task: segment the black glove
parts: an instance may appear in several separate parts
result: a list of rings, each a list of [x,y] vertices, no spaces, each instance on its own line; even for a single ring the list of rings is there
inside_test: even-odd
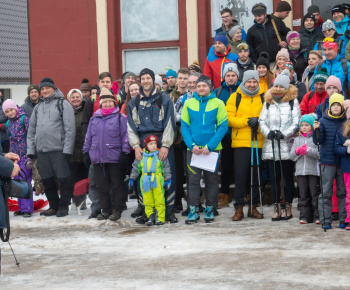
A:
[[[27,157],[32,160],[36,157],[32,154],[28,154]]]
[[[126,174],[126,172],[128,168],[129,164],[129,154],[124,152],[121,152],[120,158],[119,161],[119,165],[121,172],[123,175],[124,177]]]
[[[68,162],[69,160],[72,155],[70,154],[63,153],[64,159],[65,157]]]
[[[91,160],[89,154],[90,153],[85,153],[83,154],[84,158],[84,162],[85,166],[89,169],[91,164]]]
[[[267,139],[271,140],[275,139],[275,132],[274,131],[270,131],[267,136]]]
[[[280,132],[282,131],[276,130],[275,133],[275,139],[278,140],[284,139],[284,135]]]
[[[252,117],[248,119],[248,125],[253,129],[257,129],[258,123],[258,119],[260,118],[256,117]]]

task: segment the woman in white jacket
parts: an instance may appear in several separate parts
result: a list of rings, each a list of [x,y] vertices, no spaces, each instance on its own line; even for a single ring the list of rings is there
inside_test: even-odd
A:
[[[298,92],[297,88],[290,84],[289,74],[289,70],[285,70],[276,77],[273,87],[266,92],[264,96],[265,102],[259,118],[260,131],[265,136],[262,152],[262,159],[267,160],[271,178],[271,189],[274,202],[274,213],[272,217],[272,221],[277,221],[281,219],[290,219],[292,216],[291,205],[293,200],[294,190],[294,183],[293,176],[294,164],[290,159],[289,155],[298,127],[300,116],[300,108],[297,98]],[[281,169],[280,167],[278,141],[280,143],[281,159],[285,188],[284,188],[286,203],[286,209],[281,212],[280,202],[281,188],[279,185],[281,181]],[[272,142],[274,142],[274,155],[272,149]],[[273,171],[276,167],[276,172]]]

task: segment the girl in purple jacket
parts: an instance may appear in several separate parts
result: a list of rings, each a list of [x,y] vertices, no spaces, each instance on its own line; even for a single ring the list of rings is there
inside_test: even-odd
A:
[[[9,138],[10,144],[10,151],[19,155],[20,159],[18,163],[20,167],[22,172],[23,178],[19,176],[13,177],[17,179],[26,180],[30,185],[32,180],[32,169],[27,169],[25,164],[28,159],[26,155],[27,151],[27,143],[26,139],[29,123],[29,119],[26,115],[25,111],[17,106],[10,98],[3,103],[3,110],[8,119],[6,123],[6,131]],[[14,212],[14,216],[21,215],[24,217],[31,217],[33,210],[33,194],[30,199],[18,199],[19,211]]]
[[[99,196],[99,204],[103,212],[97,216],[97,220],[102,220],[109,219],[113,221],[120,219],[126,197],[124,183],[125,169],[128,165],[128,161],[130,149],[127,132],[127,117],[120,112],[112,93],[107,88],[102,88],[100,96],[100,109],[95,112],[94,116],[90,119],[83,149],[84,157],[84,163],[88,168],[92,162],[94,169],[94,176],[97,189]],[[108,190],[113,192],[111,197]]]

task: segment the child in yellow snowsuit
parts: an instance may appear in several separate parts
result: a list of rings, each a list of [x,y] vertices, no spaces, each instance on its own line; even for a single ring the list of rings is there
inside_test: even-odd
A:
[[[164,189],[169,190],[171,183],[171,174],[170,165],[167,159],[160,161],[158,157],[157,143],[158,139],[155,135],[150,135],[144,141],[146,145],[145,149],[143,152],[143,157],[141,161],[135,160],[132,166],[132,170],[129,182],[129,189],[133,186],[135,180],[141,173],[140,186],[143,198],[143,202],[145,206],[145,212],[148,218],[147,225],[148,226],[154,225],[152,224],[161,225],[165,223],[165,213],[166,205],[165,207]]]

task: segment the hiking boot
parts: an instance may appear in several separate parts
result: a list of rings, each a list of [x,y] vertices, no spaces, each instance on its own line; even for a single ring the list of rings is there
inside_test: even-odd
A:
[[[273,221],[279,221],[280,219],[281,208],[280,203],[277,204],[276,202],[274,205],[274,213],[271,219]]]
[[[218,206],[219,210],[220,208],[229,206],[229,198],[228,194],[223,193],[219,193],[218,198]]]
[[[190,211],[190,207],[189,207],[184,211],[182,212],[182,216],[188,216],[188,215]]]
[[[136,218],[135,222],[139,224],[145,224],[147,221],[147,217],[145,213],[142,214],[142,215],[137,218]]]
[[[214,217],[213,206],[207,206],[205,210],[204,209],[205,215],[204,219],[206,223],[209,223],[214,221]]]
[[[110,214],[111,213],[105,212],[101,212],[103,213],[98,214],[96,218],[98,220],[107,220],[109,218]]]
[[[331,217],[333,221],[339,220],[339,212],[332,212],[332,216]]]
[[[121,217],[122,212],[118,210],[113,210],[112,214],[107,218],[112,221],[116,221],[120,219]]]
[[[141,204],[138,204],[138,207],[133,211],[135,212],[131,213],[131,217],[135,218],[143,215],[143,210]]]
[[[158,221],[155,222],[155,225],[159,226],[164,224],[164,223],[158,220]]]
[[[174,212],[172,212],[164,219],[168,222],[173,223],[177,223],[178,221],[178,219],[176,217]]]
[[[24,218],[28,218],[32,216],[33,215],[29,212],[23,212],[22,214]]]
[[[186,224],[191,224],[195,223],[200,220],[199,212],[199,208],[194,206],[190,206],[190,211],[186,220],[185,221]]]
[[[282,211],[280,217],[281,220],[288,220],[292,218],[293,217],[292,212],[292,207],[291,203],[286,202],[285,209],[282,209]]]
[[[24,214],[19,210],[19,211],[14,212],[14,216],[19,216]]]
[[[350,230],[350,223],[346,223],[345,231],[346,230]]]
[[[155,214],[154,213],[150,215],[148,219],[146,224],[147,226],[151,226],[155,224]]]
[[[92,211],[89,217],[88,218],[88,219],[97,218],[98,215],[101,214],[101,210],[96,210],[98,211]]]
[[[56,216],[57,217],[63,217],[68,215],[68,207],[66,208],[61,208],[57,211]]]
[[[338,227],[342,229],[345,229],[346,228],[346,224],[342,222],[340,222]]]
[[[232,218],[232,221],[241,221],[244,217],[243,206],[241,205],[237,205],[239,206],[236,206],[235,210],[235,214]]]
[[[261,215],[257,209],[257,205],[253,205],[252,210],[251,212],[251,205],[249,205],[248,210],[247,217],[250,217],[256,219],[261,219],[263,218],[262,213]]]
[[[327,224],[322,225],[322,229],[332,229],[332,227],[330,223],[325,223]]]
[[[49,208],[49,209],[40,213],[40,216],[55,216],[57,214],[57,210],[55,209]]]

